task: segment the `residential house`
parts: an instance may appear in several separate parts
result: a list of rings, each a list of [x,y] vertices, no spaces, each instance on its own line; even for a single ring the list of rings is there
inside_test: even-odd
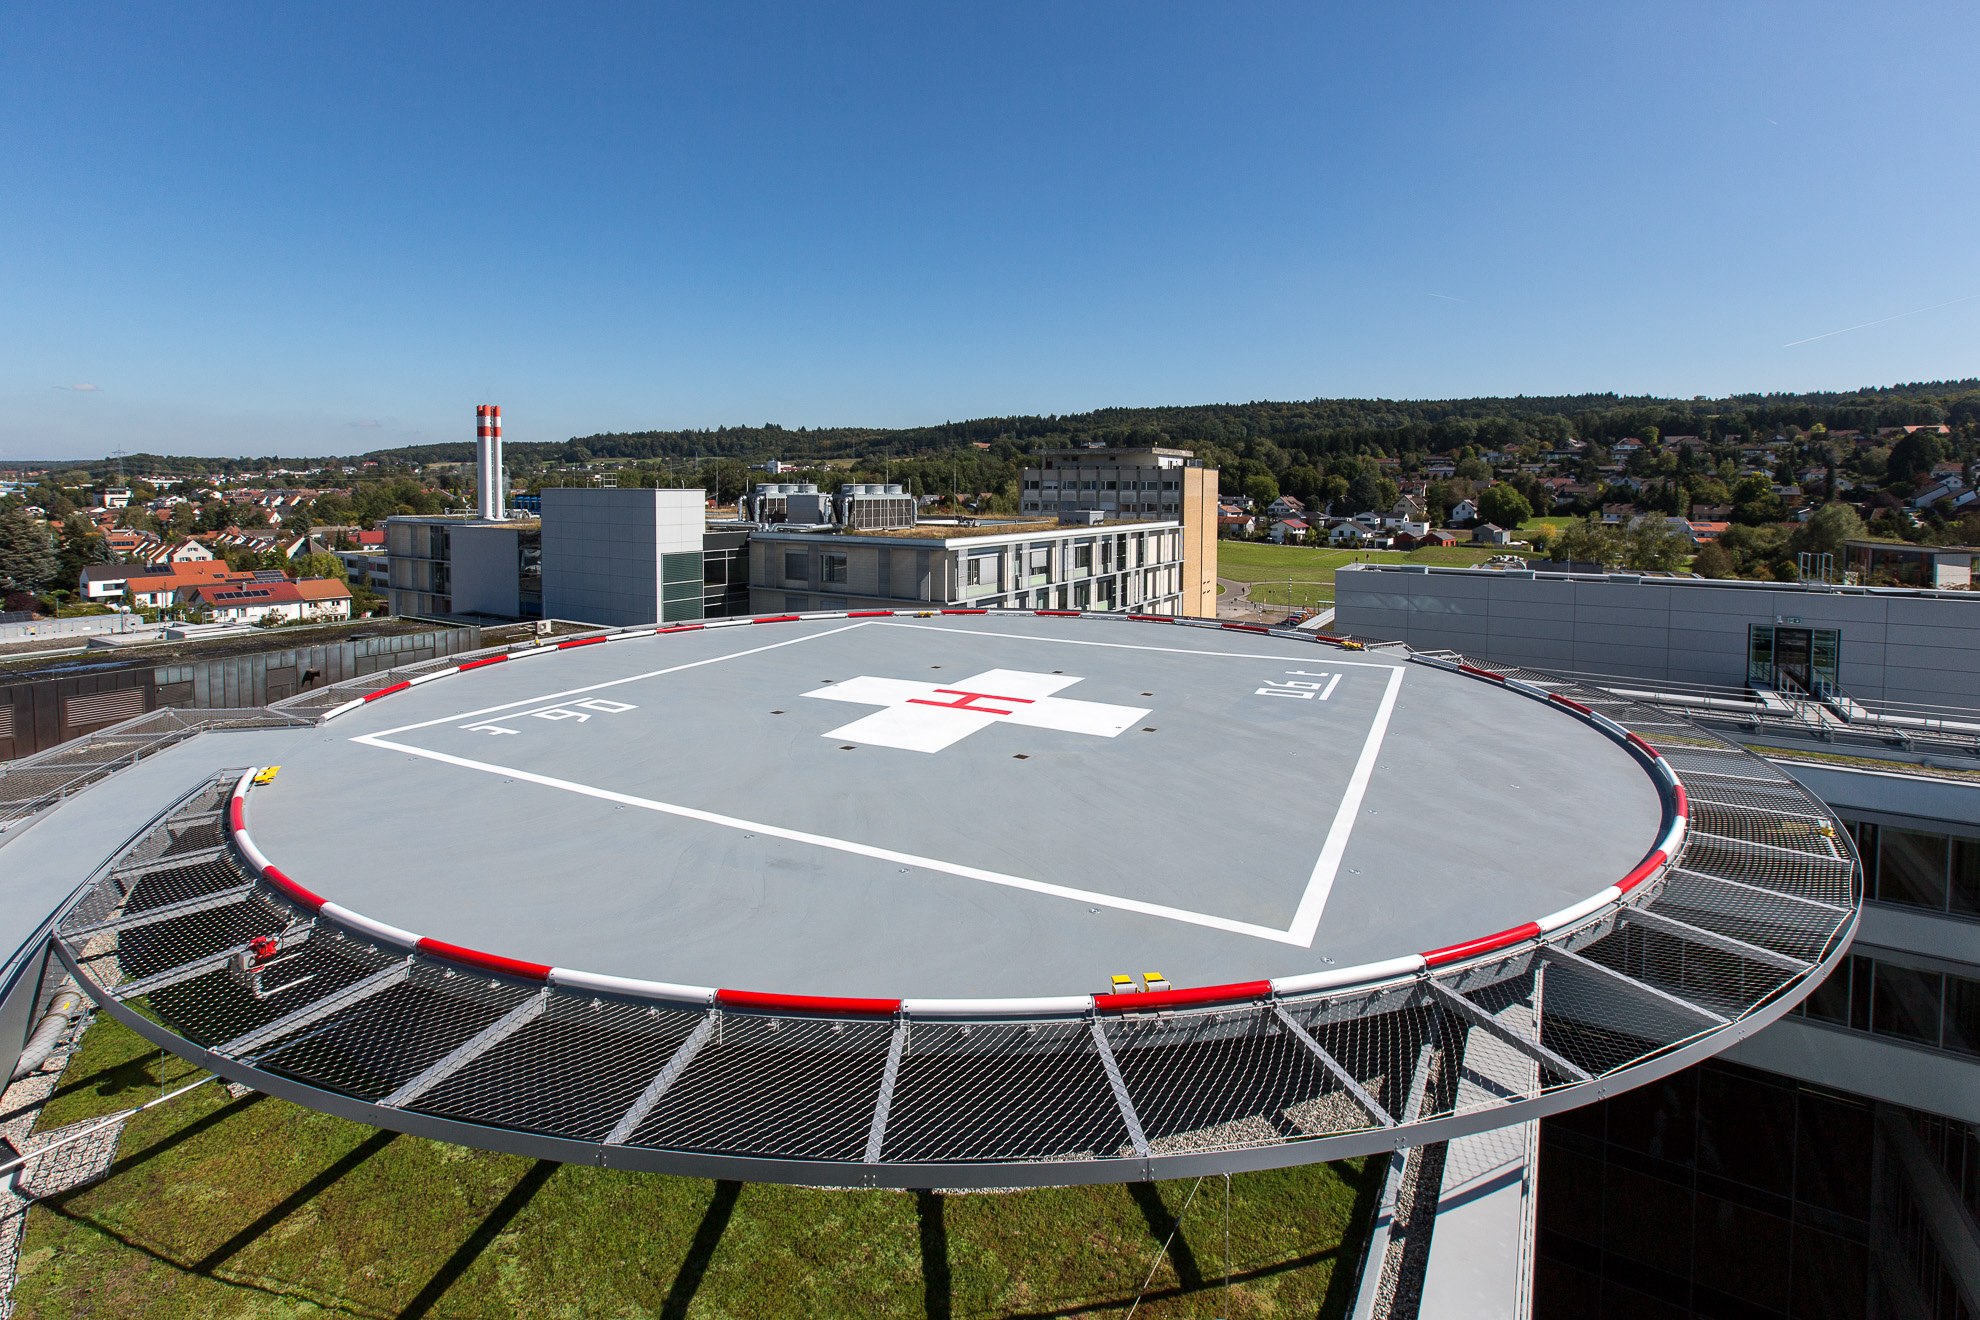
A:
[[[80,586],[85,599],[94,602],[106,602],[119,599],[129,592],[134,605],[149,608],[164,608],[181,602],[183,593],[200,586],[250,579],[253,575],[232,573],[224,561],[208,560],[155,565],[103,564],[86,566],[82,571]]]
[[[202,585],[191,590],[189,603],[217,622],[247,623],[317,621],[333,621],[350,618],[351,594],[345,585],[335,579],[310,578],[294,582],[233,582]]]
[[[1311,530],[1310,525],[1302,520],[1294,519],[1282,519],[1273,523],[1270,534],[1272,540],[1280,544],[1296,543],[1304,540]]]
[[[1275,519],[1301,519],[1307,514],[1307,508],[1302,501],[1291,495],[1281,495],[1268,506],[1267,514]]]
[[[1513,536],[1511,532],[1494,524],[1486,523],[1472,529],[1471,539],[1474,544],[1483,544],[1501,546],[1513,543]]]
[[[1475,521],[1479,515],[1474,501],[1468,498],[1459,501],[1452,509],[1447,520],[1451,524],[1465,523]]]
[[[1447,529],[1427,529],[1415,538],[1417,546],[1454,547],[1460,542],[1458,536]]]
[[[1690,509],[1690,520],[1707,522],[1716,521],[1724,522],[1730,519],[1732,510],[1731,505],[1715,505],[1693,504]]]
[[[1642,510],[1634,503],[1608,503],[1601,506],[1600,520],[1603,525],[1621,527],[1629,524],[1642,514]]]

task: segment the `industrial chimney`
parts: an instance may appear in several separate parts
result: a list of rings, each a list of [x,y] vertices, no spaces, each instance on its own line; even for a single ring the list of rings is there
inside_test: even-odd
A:
[[[502,451],[500,407],[495,405],[477,405],[477,463],[478,511],[481,518],[491,520],[503,520],[506,488]]]

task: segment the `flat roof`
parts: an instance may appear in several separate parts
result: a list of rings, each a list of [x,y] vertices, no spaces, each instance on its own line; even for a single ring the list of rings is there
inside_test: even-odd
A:
[[[1564,710],[1430,665],[1287,638],[995,612],[964,616],[810,619],[770,629],[706,629],[561,650],[398,692],[309,733],[248,805],[254,838],[270,860],[301,884],[374,920],[519,959],[643,979],[802,994],[963,997],[1083,994],[1106,989],[1110,976],[1156,972],[1181,985],[1218,984],[1370,963],[1505,930],[1594,895],[1630,871],[1655,844],[1663,817],[1657,782],[1625,749]]]

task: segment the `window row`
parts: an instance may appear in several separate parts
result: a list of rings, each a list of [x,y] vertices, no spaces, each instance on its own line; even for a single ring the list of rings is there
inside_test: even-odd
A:
[[[1863,865],[1865,896],[1873,901],[1963,916],[1980,917],[1980,840],[1903,829],[1866,822],[1849,823]]]
[[[1793,1012],[1808,1018],[1904,1042],[1928,1046],[1967,1056],[1980,1057],[1980,979],[1908,966],[1865,955],[1851,955]]]

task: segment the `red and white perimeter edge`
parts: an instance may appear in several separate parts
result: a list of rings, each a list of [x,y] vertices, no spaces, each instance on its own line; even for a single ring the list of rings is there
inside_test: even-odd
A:
[[[327,900],[289,877],[259,852],[245,826],[245,802],[259,767],[247,770],[233,789],[228,816],[229,832],[238,850],[259,877],[293,903],[370,939],[495,974],[567,988],[701,1006],[837,1015],[997,1018],[1020,1016],[1075,1017],[1094,1012],[1131,1012],[1251,1001],[1408,979],[1462,962],[1489,957],[1603,915],[1637,889],[1661,877],[1682,846],[1688,820],[1687,794],[1668,761],[1641,737],[1572,699],[1482,668],[1426,655],[1413,655],[1412,660],[1487,681],[1575,714],[1630,751],[1659,778],[1664,806],[1663,831],[1654,849],[1622,879],[1572,906],[1509,929],[1437,949],[1374,963],[1243,983],[1121,994],[990,999],[892,999],[797,995],[714,988],[605,975],[517,960],[457,945],[386,924]],[[522,648],[400,681],[324,712],[325,720],[410,687],[493,664],[626,639],[723,627],[829,619],[990,613],[981,609],[833,611],[759,617],[629,630]],[[1363,649],[1356,643],[1295,630],[1179,618],[1101,613],[1085,617],[1224,628]],[[1046,617],[1083,617],[1079,611],[1033,611]]]

